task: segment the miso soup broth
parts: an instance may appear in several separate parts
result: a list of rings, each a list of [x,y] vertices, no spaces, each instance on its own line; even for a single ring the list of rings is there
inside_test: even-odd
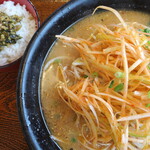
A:
[[[71,109],[62,99],[59,95],[58,93],[57,86],[60,81],[58,80],[57,75],[58,73],[57,68],[60,60],[56,59],[52,65],[45,70],[43,70],[41,81],[41,96],[42,106],[45,118],[50,131],[51,131],[52,135],[57,139],[56,141],[60,147],[64,150],[85,150],[88,148],[83,147],[79,140],[81,135],[81,132],[82,128],[80,128],[77,124],[79,119],[77,115]],[[92,16],[90,16],[78,22],[68,29],[64,34],[64,35],[69,37],[87,39],[91,36],[94,31],[94,29],[90,27],[96,24],[100,24],[108,26],[114,25],[119,23],[118,19],[115,15],[110,12],[101,12],[103,13],[98,13]],[[52,50],[49,54],[47,58],[46,57],[45,65],[53,58],[65,56],[66,59],[62,59],[61,62],[64,65],[69,66],[79,55],[79,54],[75,48],[71,47],[68,43],[68,45],[63,43],[62,41],[58,40],[52,48]],[[119,11],[121,15],[126,22],[137,22],[148,26],[150,22],[150,18],[149,14],[144,13],[135,11]],[[81,116],[80,120],[84,125],[84,120]]]

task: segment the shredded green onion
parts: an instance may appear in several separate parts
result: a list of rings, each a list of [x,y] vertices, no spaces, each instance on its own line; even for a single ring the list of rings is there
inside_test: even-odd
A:
[[[124,86],[124,84],[122,83],[118,84],[114,89],[114,91],[119,92],[122,90],[123,90]]]
[[[60,114],[56,114],[55,113],[54,118],[58,120],[59,118],[60,120],[61,116]]]
[[[141,135],[129,132],[130,137],[131,136],[138,137],[146,137],[148,135],[144,135],[144,133],[141,134]]]

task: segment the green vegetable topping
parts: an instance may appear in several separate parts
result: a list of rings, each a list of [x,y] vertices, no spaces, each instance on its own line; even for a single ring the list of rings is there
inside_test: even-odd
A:
[[[73,31],[74,31],[74,27],[72,27],[68,30]]]
[[[60,120],[61,116],[60,114],[56,114],[55,113],[54,118],[58,120],[59,118]]]
[[[149,50],[149,46],[147,45],[144,47]]]
[[[88,75],[84,75],[83,78],[88,78]]]
[[[124,73],[120,72],[117,72],[113,75],[115,75],[115,77],[119,78],[123,78],[124,77]]]
[[[97,72],[93,72],[92,75],[94,77],[98,77],[98,73]]]
[[[149,50],[150,50],[150,41],[147,41],[147,45],[146,43],[144,47]]]
[[[124,85],[125,84],[121,83],[117,85],[114,89],[116,92],[120,92],[122,89],[123,91]]]
[[[150,71],[150,62],[147,66],[147,67]]]
[[[53,62],[58,64],[62,61],[60,59],[57,59]]]
[[[138,137],[147,137],[148,135],[144,133],[138,133],[140,134],[132,133],[129,132],[130,137],[131,136]]]
[[[109,88],[112,88],[114,84],[114,80],[113,79],[110,83]]]
[[[149,28],[145,28],[143,31],[143,32],[148,33],[150,33],[150,29]]]
[[[147,44],[150,45],[150,41],[148,41]]]
[[[150,103],[145,105],[147,106],[145,107],[150,107]]]
[[[150,91],[148,91],[148,98],[150,98]]]
[[[144,30],[142,29],[138,29],[138,31],[140,31],[144,32]]]
[[[22,25],[18,24],[22,19],[23,18],[16,15],[9,16],[6,14],[2,12],[0,12],[0,50],[3,50],[4,46],[7,46],[11,44],[15,44],[17,41],[18,40],[22,38],[22,37],[16,34],[17,31],[20,30],[21,26]]]
[[[71,141],[72,143],[76,143],[77,141],[77,139],[73,137],[72,136]]]

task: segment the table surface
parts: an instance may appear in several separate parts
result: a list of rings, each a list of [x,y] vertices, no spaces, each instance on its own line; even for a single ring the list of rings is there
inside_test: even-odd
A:
[[[0,72],[0,150],[27,150],[29,149],[23,135],[20,122],[19,122],[17,109],[16,102],[16,85],[18,73],[18,69],[17,69],[12,72]],[[44,20],[58,8],[62,6],[67,0],[31,0],[38,12],[40,19],[41,24],[42,24]]]

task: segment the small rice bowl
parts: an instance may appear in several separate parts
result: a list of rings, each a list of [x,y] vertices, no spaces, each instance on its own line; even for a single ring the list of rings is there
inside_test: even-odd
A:
[[[26,10],[26,6],[25,5],[21,6],[20,4],[15,5],[14,2],[10,1],[4,1],[4,3],[0,5],[0,12],[6,13],[8,16],[15,15],[16,15],[23,18],[20,23],[22,27],[21,28],[20,30],[16,32],[16,33],[22,37],[22,38],[17,41],[17,43],[7,46],[5,46],[3,50],[0,51],[0,66],[3,66],[12,62],[13,62],[18,59],[23,55],[27,45],[35,32],[37,28],[37,26],[35,20],[31,14]]]

